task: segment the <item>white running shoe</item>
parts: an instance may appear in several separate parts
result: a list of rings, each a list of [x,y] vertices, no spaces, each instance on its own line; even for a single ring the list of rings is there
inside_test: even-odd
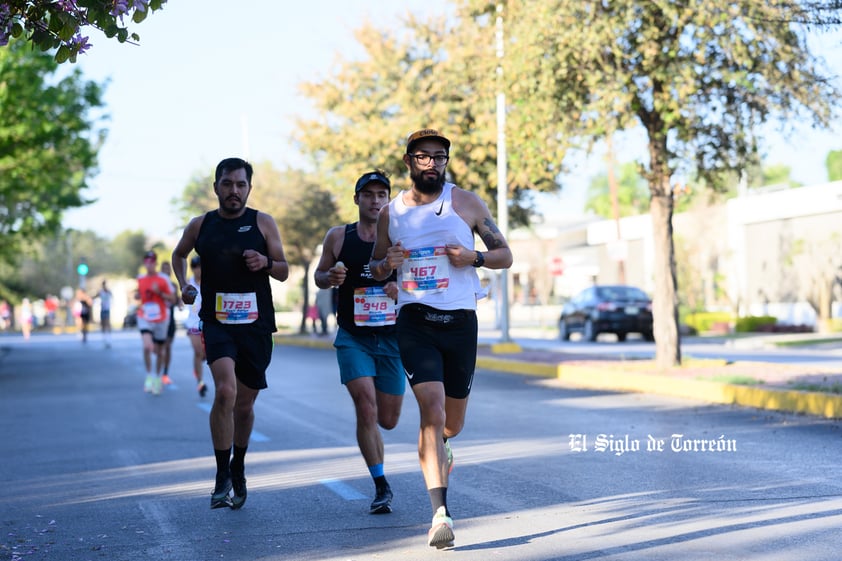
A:
[[[440,506],[437,510],[432,520],[431,528],[428,533],[428,545],[441,549],[448,547],[452,547],[454,543],[453,522],[451,517],[447,516],[445,506]]]

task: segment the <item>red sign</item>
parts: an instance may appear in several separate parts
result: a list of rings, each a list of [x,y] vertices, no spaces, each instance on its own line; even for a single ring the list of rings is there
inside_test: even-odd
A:
[[[564,264],[561,256],[557,256],[550,259],[549,271],[552,276],[562,276],[564,271]]]

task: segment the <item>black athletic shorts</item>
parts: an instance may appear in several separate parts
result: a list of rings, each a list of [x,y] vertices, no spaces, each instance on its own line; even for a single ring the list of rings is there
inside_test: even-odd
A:
[[[474,310],[440,310],[421,304],[408,304],[401,307],[396,323],[400,355],[410,386],[423,382],[436,381],[443,382],[446,396],[459,399],[465,399],[470,393],[476,362],[478,329],[476,314]]]
[[[257,329],[251,325],[224,325],[214,322],[202,322],[202,338],[204,345],[208,364],[210,365],[218,359],[227,357],[233,359],[235,363],[235,373],[238,380],[251,389],[260,390],[267,388],[266,371],[271,361],[274,342],[271,333],[266,332],[265,328]]]

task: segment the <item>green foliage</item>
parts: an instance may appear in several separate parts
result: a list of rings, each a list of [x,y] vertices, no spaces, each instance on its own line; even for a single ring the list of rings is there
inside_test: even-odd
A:
[[[335,194],[342,205],[342,218],[352,220],[355,212],[348,195],[355,180],[363,172],[374,167],[386,170],[392,177],[396,192],[407,171],[402,161],[406,136],[413,131],[425,127],[436,127],[453,141],[448,172],[453,183],[478,193],[495,213],[497,205],[497,157],[496,96],[500,88],[495,76],[494,27],[463,15],[452,19],[441,18],[424,21],[409,17],[401,31],[391,31],[365,26],[355,35],[366,52],[360,61],[340,60],[334,73],[322,80],[304,84],[301,91],[314,105],[319,118],[298,120],[297,139],[304,153],[311,154],[322,185]],[[512,224],[526,224],[531,210],[531,199],[526,195],[529,189],[557,191],[556,181],[562,156],[557,150],[558,141],[533,125],[523,121],[513,112],[508,127],[508,161],[509,219]]]
[[[780,164],[775,164],[767,166],[763,166],[762,171],[762,182],[758,185],[751,185],[754,186],[761,186],[784,185],[791,188],[802,186],[791,179],[791,168],[788,166]]]
[[[629,162],[621,165],[617,180],[617,195],[619,216],[622,217],[647,213],[649,209],[649,193],[648,186],[638,173],[637,163]],[[585,210],[593,213],[604,218],[614,218],[611,197],[609,181],[607,174],[600,174],[592,179],[587,192]]]
[[[211,210],[218,208],[218,200],[213,190],[214,174],[214,170],[212,169],[205,172],[194,172],[191,178],[180,195],[171,199],[171,205],[176,207],[179,215],[183,221],[183,225],[186,226],[190,219]]]
[[[151,248],[148,247],[148,241],[145,234],[142,230],[132,231],[127,231],[120,232],[111,242],[107,265],[104,270],[119,276],[132,277],[137,276],[143,254]]]
[[[55,49],[54,59],[57,63],[76,62],[78,54],[86,52],[91,46],[87,36],[81,35],[86,27],[98,28],[109,38],[115,38],[120,42],[137,42],[140,38],[137,33],[128,31],[126,20],[136,24],[141,23],[149,13],[162,9],[165,0],[8,0],[0,4],[0,46],[6,45],[10,36],[31,43],[32,47],[44,52]]]
[[[248,205],[273,216],[278,224],[288,263],[306,265],[313,259],[317,248],[329,228],[338,224],[337,205],[331,192],[324,188],[312,177],[303,171],[290,169],[279,171],[266,161],[254,164],[254,172]],[[208,172],[195,172],[180,196],[173,199],[173,204],[178,205],[185,224],[193,217],[218,208],[218,201],[213,189],[213,169]],[[352,199],[353,189],[345,191],[346,198]]]
[[[52,237],[23,242],[23,251],[12,260],[0,263],[0,296],[18,302],[24,295],[33,298],[42,298],[49,294],[58,294],[63,286],[75,287],[78,283],[77,266],[83,259],[89,266],[89,277],[130,278],[137,276],[143,253],[147,250],[147,240],[142,232],[123,232],[112,241],[102,238],[92,231],[65,230]]]
[[[7,48],[0,49],[0,236],[3,240],[0,250],[0,261],[10,259],[19,249],[23,240],[32,240],[55,233],[61,225],[63,211],[89,203],[83,196],[89,178],[95,171],[98,151],[105,137],[105,131],[97,127],[101,116],[97,110],[103,106],[101,84],[84,81],[79,69],[57,75],[58,65],[47,55],[32,51],[21,41],[12,41]]]
[[[735,325],[735,332],[757,332],[761,327],[774,325],[777,323],[777,319],[773,316],[747,316],[738,318]]]
[[[829,181],[835,181],[842,180],[842,150],[835,150],[829,152],[826,158],[826,167]]]
[[[695,329],[699,333],[704,333],[712,331],[716,325],[729,324],[733,319],[732,313],[726,312],[693,312],[684,316],[683,323]]]

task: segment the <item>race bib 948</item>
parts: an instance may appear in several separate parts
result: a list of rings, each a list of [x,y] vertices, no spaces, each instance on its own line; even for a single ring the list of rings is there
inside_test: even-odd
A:
[[[354,321],[356,325],[374,327],[374,326],[395,325],[396,316],[395,303],[393,299],[386,295],[382,287],[361,287],[354,290]]]

